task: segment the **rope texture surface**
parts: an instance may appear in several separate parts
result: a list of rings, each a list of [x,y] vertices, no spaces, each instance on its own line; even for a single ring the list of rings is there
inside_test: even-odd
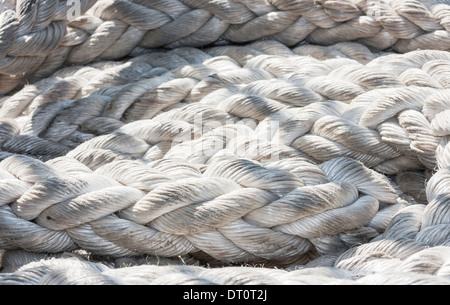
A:
[[[420,250],[414,242],[407,242],[400,244],[386,242],[377,244],[369,251],[360,250],[363,257],[357,256],[336,261],[335,259],[322,259],[320,263],[314,262],[304,266],[287,269],[278,269],[250,266],[210,268],[184,264],[176,261],[158,261],[132,262],[128,261],[124,264],[107,262],[101,263],[88,261],[85,257],[71,254],[52,258],[41,256],[40,261],[26,253],[14,253],[13,260],[7,258],[8,272],[0,274],[0,283],[6,285],[449,285],[449,247],[437,247]],[[401,252],[407,249],[408,255]]]
[[[264,39],[272,39],[291,47],[305,41],[318,45],[327,45],[343,42],[356,41],[377,50],[385,50],[391,48],[397,52],[403,53],[419,49],[450,50],[450,6],[447,0],[246,0],[172,0],[166,1],[156,0],[83,0],[69,1],[3,0],[0,4],[0,40],[2,44],[0,51],[0,93],[8,93],[28,80],[33,81],[44,78],[63,65],[86,64],[96,59],[115,60],[131,54],[136,54],[147,48],[158,48],[200,47],[212,44],[229,44],[244,43]],[[74,13],[81,15],[77,19],[71,20]]]
[[[376,10],[372,1],[82,1],[82,16],[73,21],[67,20],[67,3],[61,1],[1,1],[0,54],[4,55],[0,69],[7,92],[24,79],[15,64],[34,75],[34,82],[0,98],[0,248],[3,252],[0,283],[11,284],[162,284],[365,283],[448,284],[450,280],[450,52],[446,1],[374,1],[383,8]],[[244,264],[265,266],[258,268],[228,266]],[[229,267],[206,269],[204,265]]]
[[[328,47],[302,46],[292,50],[276,42],[259,42],[246,46],[223,46],[203,50],[185,48],[164,52],[153,51],[123,62],[105,62],[60,70],[50,78],[27,87],[2,101],[2,137],[0,233],[0,249],[56,253],[81,248],[97,255],[116,257],[151,255],[162,257],[190,256],[202,262],[253,263],[280,266],[304,264],[321,257],[341,257],[337,263],[378,253],[377,245],[402,254],[401,260],[427,247],[448,247],[450,229],[448,207],[449,166],[448,75],[449,53],[442,51],[417,51],[406,54],[373,53],[360,44],[344,43]],[[445,250],[443,262],[447,262],[448,254]]]

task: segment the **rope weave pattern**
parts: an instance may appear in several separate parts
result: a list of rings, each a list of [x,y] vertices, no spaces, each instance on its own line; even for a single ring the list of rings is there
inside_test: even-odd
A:
[[[333,266],[329,266],[322,261],[320,267],[310,264],[299,268],[279,269],[256,267],[237,267],[207,268],[173,262],[157,262],[162,265],[143,264],[120,266],[109,263],[99,263],[89,262],[81,257],[65,256],[29,263],[24,266],[18,266],[10,262],[10,273],[0,273],[0,283],[8,285],[160,285],[340,285],[449,285],[449,247],[437,247],[424,249],[413,242],[396,243],[398,244],[379,243],[371,249],[372,254],[367,251],[361,251],[361,255],[351,259],[339,261]],[[14,253],[15,257],[20,256],[22,263],[31,257],[27,254]]]
[[[355,258],[370,256],[375,245],[403,253],[402,260],[425,248],[448,246],[450,232],[448,206],[449,167],[448,84],[448,51],[418,51],[405,54],[375,54],[359,44],[345,43],[329,47],[301,47],[291,50],[277,42],[258,42],[247,46],[222,46],[202,51],[186,48],[165,52],[151,52],[123,62],[108,62],[60,70],[54,75],[3,100],[0,112],[3,118],[1,175],[0,248],[56,253],[81,248],[102,256],[122,257],[148,254],[165,257],[190,255],[202,261],[238,263],[246,262],[282,266],[305,264],[315,258],[344,255],[335,264],[359,265]],[[275,122],[283,122],[275,129],[267,128]],[[305,55],[312,50],[318,59]],[[400,174],[390,179],[378,172],[390,175]],[[411,181],[421,188],[411,188]]]
[[[159,48],[200,47],[212,44],[226,44],[245,43],[262,39],[272,39],[291,47],[305,41],[318,45],[328,45],[341,42],[356,41],[377,50],[385,50],[391,48],[397,52],[404,53],[419,49],[450,50],[450,7],[447,0],[363,0],[359,1],[341,0],[217,0],[213,1],[197,0],[172,0],[168,1],[142,0],[78,0],[81,17],[73,21],[67,20],[72,7],[65,1],[40,1],[32,0],[22,1],[4,0],[0,9],[0,29],[2,45],[0,52],[0,93],[7,93],[28,79],[34,80],[47,77],[63,64],[72,65],[86,64],[96,59],[113,60],[140,53],[145,48]]]
[[[449,284],[450,278],[450,51],[448,1],[374,1],[196,0],[144,1],[107,0],[78,2],[80,18],[70,19],[68,1],[0,0],[0,93],[7,94],[0,98],[0,254],[1,264],[0,283],[11,284],[351,284]],[[203,268],[204,264],[226,268]]]
[[[71,8],[70,1],[48,0],[41,1],[31,0],[1,0],[0,5],[0,94],[8,93],[36,73],[53,73],[64,62],[65,58],[59,58],[63,47],[68,38],[78,39],[70,36],[67,25]],[[84,14],[95,2],[94,0],[78,0],[80,14]]]

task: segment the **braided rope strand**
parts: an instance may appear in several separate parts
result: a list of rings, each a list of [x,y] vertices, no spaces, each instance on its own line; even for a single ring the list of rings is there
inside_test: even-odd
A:
[[[322,59],[301,55],[275,42],[258,43],[245,46],[214,47],[203,52],[190,49],[146,53],[123,63],[109,62],[63,69],[50,78],[22,90],[4,101],[1,110],[4,121],[3,160],[0,164],[5,194],[2,200],[2,248],[56,253],[81,248],[100,255],[119,257],[149,254],[167,257],[190,255],[207,261],[264,263],[285,266],[308,263],[312,259],[330,255],[335,257],[356,245],[371,241],[407,238],[434,247],[447,244],[439,229],[448,225],[446,209],[445,180],[437,187],[431,179],[427,185],[426,207],[414,206],[417,195],[406,193],[407,189],[375,171],[393,175],[407,171],[433,171],[441,158],[436,153],[446,137],[445,127],[434,131],[446,113],[447,92],[444,71],[434,70],[432,62],[448,62],[448,53],[440,51],[418,51],[402,55],[378,56],[357,44],[321,47],[328,51],[339,50],[337,58]],[[419,70],[420,81],[414,81],[411,75],[407,84],[403,81],[406,70]],[[384,61],[389,70],[379,72],[378,61]],[[20,239],[11,233],[17,230],[25,232]],[[68,88],[52,96],[53,88]],[[97,80],[84,87],[92,74]],[[189,58],[187,50],[200,54]],[[436,175],[446,171],[444,165]],[[51,241],[43,245],[42,238]]]
[[[0,140],[0,283],[25,284],[244,284],[328,283],[335,284],[399,283],[412,284],[449,284],[450,198],[448,192],[450,184],[450,78],[449,1],[436,0],[380,1],[246,0],[172,0],[168,1],[126,0],[75,1],[75,8],[66,1],[0,1],[0,94]],[[226,267],[208,269],[205,265]]]
[[[397,52],[404,53],[419,49],[450,50],[449,21],[450,7],[446,1],[429,0],[425,1],[410,0],[406,1],[368,0],[355,3],[349,0],[331,1],[298,0],[294,1],[248,1],[226,0],[215,1],[191,0],[156,1],[106,0],[96,1],[82,0],[76,1],[78,18],[73,21],[71,15],[73,7],[65,1],[30,1],[9,1],[1,5],[0,26],[1,40],[0,60],[1,93],[7,93],[23,83],[27,79],[41,79],[47,77],[64,64],[71,65],[86,64],[96,59],[116,60],[148,48],[160,48],[201,47],[213,44],[225,44],[246,43],[262,39],[271,39],[291,47],[305,41],[318,45],[328,45],[344,42],[356,41],[374,49],[381,50],[392,48]]]

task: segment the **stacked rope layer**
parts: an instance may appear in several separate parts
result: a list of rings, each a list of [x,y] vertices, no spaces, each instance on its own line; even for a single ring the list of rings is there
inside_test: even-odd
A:
[[[327,45],[343,42],[356,41],[376,50],[384,50],[392,48],[397,52],[404,53],[419,49],[450,50],[450,6],[447,0],[360,0],[318,0],[172,0],[168,1],[142,0],[88,0],[66,1],[23,1],[5,0],[0,3],[0,40],[2,44],[0,52],[0,93],[7,93],[28,80],[32,81],[46,77],[63,65],[82,65],[98,59],[105,60],[117,60],[129,55],[133,56],[151,48],[203,47],[212,44],[229,44],[244,43],[264,39],[276,40],[287,46],[292,47],[304,41],[319,45]],[[72,16],[74,12],[81,16]]]
[[[115,268],[114,265],[90,262],[78,257],[55,258],[33,262],[17,267],[9,273],[0,273],[0,284],[7,285],[450,285],[450,274],[449,247],[437,247],[426,249],[420,249],[416,246],[408,245],[409,257],[397,250],[401,248],[405,249],[406,244],[389,248],[377,245],[376,250],[383,250],[372,254],[367,253],[363,260],[359,259],[359,263],[354,259],[340,261],[334,266],[317,266],[309,265],[288,269],[279,269],[256,267],[235,267],[209,268],[170,263],[159,265],[140,265]]]
[[[53,0],[49,1],[23,0],[1,0],[0,6],[0,94],[6,93],[21,85],[36,73],[45,73],[44,70],[51,73],[60,67],[60,62],[56,58],[61,52],[62,47],[70,37],[67,24],[71,17],[76,18],[72,14],[73,7],[70,3],[75,1]],[[74,10],[79,14],[83,14],[96,2],[92,0],[80,0],[75,2],[78,7]]]
[[[267,41],[239,47],[233,46],[216,47],[204,50],[185,48],[164,52],[153,51],[122,62],[103,62],[81,67],[67,68],[2,100],[2,138],[0,232],[0,248],[56,253],[81,248],[102,256],[124,257],[147,254],[166,257],[190,255],[204,261],[264,263],[285,266],[307,263],[316,258],[345,256],[365,259],[380,247],[404,253],[401,261],[419,249],[449,246],[448,180],[449,174],[448,77],[449,53],[444,51],[419,51],[403,54],[373,53],[360,44],[343,43],[328,47],[305,45],[292,50],[278,43]],[[379,173],[396,175],[395,181]],[[420,189],[411,189],[412,180]],[[448,252],[442,251],[445,263]]]
[[[181,157],[174,144],[184,143],[183,158],[194,158],[191,144],[195,146],[203,141],[200,136],[215,128],[238,124],[235,132],[277,143],[280,155],[288,153],[311,160],[318,164],[336,157],[350,157],[383,174],[393,175],[403,171],[443,168],[450,164],[448,150],[448,79],[449,53],[441,51],[417,51],[406,54],[373,53],[360,44],[343,43],[327,47],[305,45],[291,50],[281,44],[267,41],[240,47],[233,46],[217,47],[204,50],[184,48],[166,52],[153,51],[122,62],[106,62],[62,69],[49,78],[26,87],[16,94],[3,98],[0,110],[2,121],[2,160],[11,154],[23,154],[45,161],[71,153],[89,156],[87,149],[101,149],[116,138],[130,141],[135,147],[117,151],[132,158],[153,161],[165,156]],[[205,164],[207,158],[193,160],[200,165]],[[196,138],[197,142],[186,143],[189,137]],[[259,160],[264,157],[255,155],[251,159]],[[232,143],[235,150],[240,143]]]

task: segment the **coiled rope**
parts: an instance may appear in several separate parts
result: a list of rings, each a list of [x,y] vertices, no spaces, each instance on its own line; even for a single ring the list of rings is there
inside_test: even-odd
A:
[[[79,257],[73,257],[55,258],[29,263],[24,266],[14,266],[14,272],[0,274],[0,283],[11,285],[446,285],[450,284],[449,247],[437,247],[424,249],[410,242],[387,247],[379,243],[372,250],[377,252],[370,253],[366,252],[363,258],[359,257],[338,262],[335,267],[324,265],[320,266],[308,265],[297,268],[285,269],[279,269],[249,266],[213,268],[208,268],[172,262],[163,262],[159,265],[152,265],[146,264],[130,266],[116,266],[106,263],[94,263]],[[410,251],[408,258],[400,252],[406,248]]]
[[[448,150],[448,126],[445,119],[449,102],[445,67],[448,63],[448,51],[418,51],[406,54],[384,54],[378,57],[360,45],[349,43],[322,48],[347,50],[347,54],[357,53],[355,60],[348,57],[320,59],[296,54],[309,50],[303,46],[293,50],[274,42],[260,42],[247,46],[214,47],[204,52],[192,49],[148,53],[122,63],[110,62],[60,70],[53,77],[27,87],[2,102],[3,160],[0,164],[2,189],[0,238],[1,248],[55,253],[81,248],[99,255],[118,257],[148,254],[166,257],[190,255],[204,261],[264,263],[285,266],[305,263],[319,256],[341,254],[353,246],[376,240],[411,239],[424,246],[439,246],[448,243],[448,154],[435,153]],[[400,189],[406,178],[422,186],[410,195]],[[87,87],[82,76],[90,73],[97,77]],[[410,205],[417,201],[425,190],[427,205]],[[437,168],[441,168],[425,186],[426,172],[432,173]],[[398,183],[377,172],[393,175],[400,173]],[[276,129],[267,128],[275,121],[282,122]],[[195,115],[205,118],[199,124]],[[211,122],[219,123],[219,127],[207,125]],[[195,57],[180,57],[195,52]]]
[[[360,1],[342,0],[263,0],[259,1],[227,0],[208,1],[204,0],[105,0],[47,1],[25,0],[20,1],[2,0],[0,11],[0,28],[2,47],[0,51],[0,93],[7,93],[26,81],[45,78],[64,64],[71,65],[86,64],[96,59],[113,60],[141,52],[143,48],[158,48],[201,47],[206,45],[246,43],[262,39],[273,39],[287,46],[294,46],[303,41],[318,45],[328,45],[342,42],[355,41],[378,50],[393,48],[396,52],[403,53],[419,49],[450,50],[450,7],[447,0],[364,0]]]
[[[450,213],[449,209],[450,165],[450,53],[437,43],[434,50],[416,50],[418,41],[447,32],[431,24],[439,14],[439,25],[445,24],[447,4],[415,1],[389,2],[390,7],[409,6],[400,19],[386,13],[377,22],[378,32],[337,42],[332,39],[333,31],[350,28],[365,29],[351,23],[356,18],[360,23],[365,1],[358,1],[356,17],[351,9],[330,9],[349,1],[293,1],[285,2],[245,1],[233,10],[234,1],[183,1],[132,1],[85,1],[82,11],[87,13],[69,24],[72,38],[80,34],[75,25],[87,33],[78,43],[65,46],[64,56],[51,55],[59,63],[33,66],[44,78],[0,99],[0,249],[4,251],[0,283],[58,284],[119,283],[320,283],[445,283],[449,282]],[[271,19],[262,23],[269,27],[273,12],[262,10],[268,6],[296,14],[298,20],[310,15],[325,20],[337,14],[332,27],[316,26],[304,39],[315,43],[292,47],[277,36],[291,36],[288,28],[257,38],[245,35],[250,40],[272,38],[238,46],[231,33],[251,29],[252,18],[229,24],[211,43],[224,44],[197,49],[187,46],[205,33],[188,30],[190,25],[201,20],[204,11],[212,23],[255,10]],[[374,46],[363,42],[381,32],[397,37],[390,45],[396,53],[374,50]],[[18,11],[42,13],[44,6],[57,13],[64,3],[20,1]],[[169,19],[146,18],[164,9],[190,7]],[[391,26],[403,34],[413,18],[421,33],[408,38],[392,34]],[[230,267],[211,269],[193,265],[263,264],[265,268]],[[176,266],[154,266],[138,261],[157,257]],[[113,45],[115,41],[132,41],[126,32],[140,30],[135,43]],[[106,42],[110,34],[116,38],[103,49],[94,45],[97,41]],[[117,56],[102,56],[120,49],[121,45],[133,46]],[[316,34],[332,44],[324,46],[313,40]],[[186,36],[171,36],[182,23]],[[156,46],[140,45],[146,39],[163,44]],[[17,3],[7,0],[2,7],[13,8]],[[136,267],[119,268],[129,259]],[[81,62],[67,62],[77,53]],[[422,7],[436,15],[417,13]],[[86,251],[87,255],[79,257],[73,251]],[[146,23],[159,23],[153,29]],[[58,70],[65,63],[75,64]]]

